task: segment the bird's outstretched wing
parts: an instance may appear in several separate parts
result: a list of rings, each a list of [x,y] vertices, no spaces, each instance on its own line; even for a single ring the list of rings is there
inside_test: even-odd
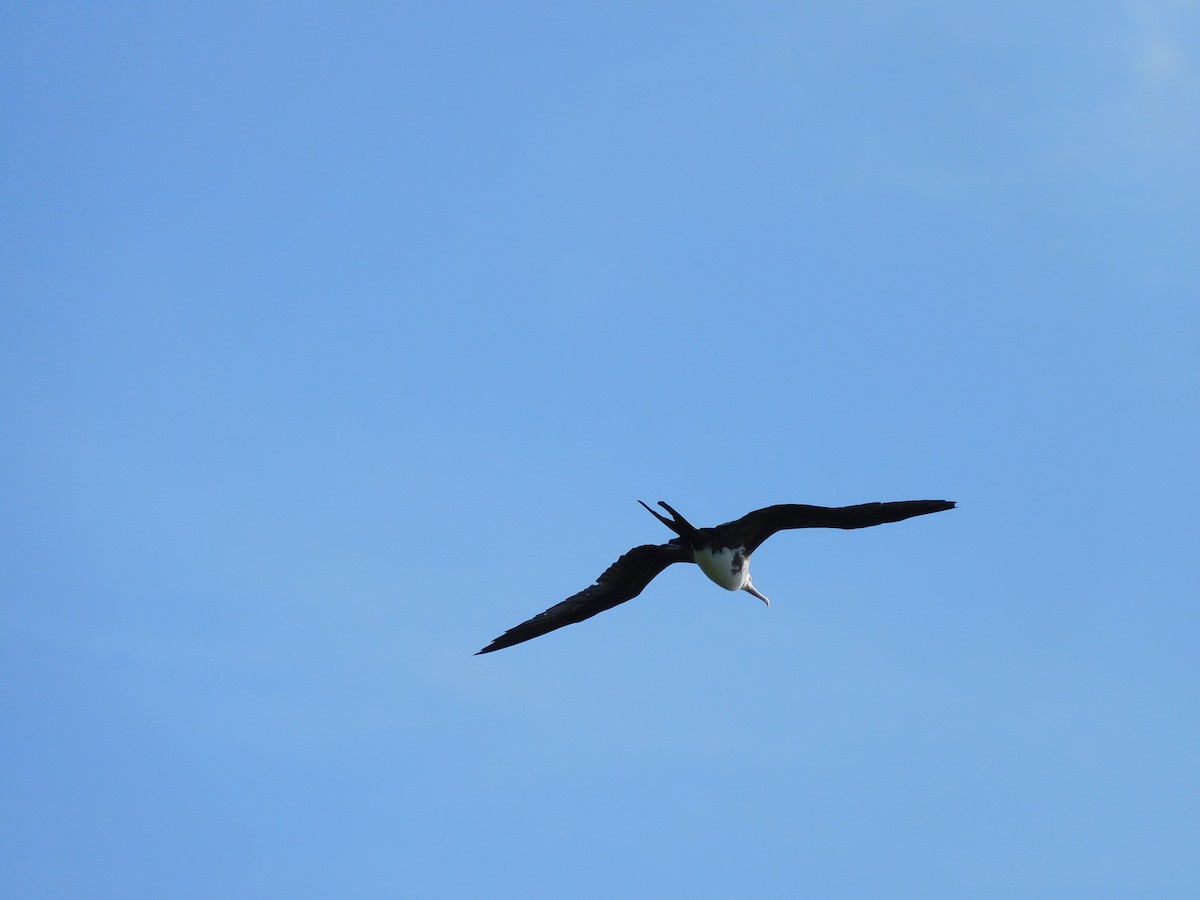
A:
[[[839,507],[825,507],[800,504],[782,504],[759,509],[718,528],[726,531],[725,536],[729,544],[743,544],[748,555],[777,531],[810,527],[853,529],[900,521],[909,518],[955,508],[955,502],[940,500],[917,500],[913,501],[879,502]]]
[[[675,562],[694,561],[691,555],[681,544],[668,543],[657,545],[642,545],[629,550],[599,576],[596,583],[528,620],[510,629],[481,650],[476,655],[502,649],[540,636],[564,626],[581,621],[636,597],[658,574]]]

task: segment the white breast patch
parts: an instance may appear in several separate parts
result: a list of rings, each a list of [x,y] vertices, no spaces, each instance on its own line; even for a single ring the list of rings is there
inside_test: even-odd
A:
[[[716,553],[710,548],[694,551],[694,559],[706,576],[725,589],[732,591],[741,590],[749,582],[749,565],[740,548],[724,548]],[[741,557],[743,561],[740,569],[734,572],[733,565],[735,556]]]

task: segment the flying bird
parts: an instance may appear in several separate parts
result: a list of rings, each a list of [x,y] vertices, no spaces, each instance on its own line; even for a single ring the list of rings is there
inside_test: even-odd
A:
[[[678,536],[665,543],[640,545],[629,550],[597,578],[596,583],[502,634],[475,655],[506,648],[591,617],[638,596],[655,577],[675,562],[695,562],[707,577],[729,591],[745,590],[769,606],[770,601],[753,586],[749,566],[751,554],[767,539],[780,530],[817,527],[822,528],[856,529],[888,523],[955,508],[955,502],[940,500],[880,502],[838,507],[826,507],[798,504],[780,504],[756,510],[736,520],[709,528],[696,528],[666,502],[657,503],[671,515],[670,519],[639,500],[640,504]]]

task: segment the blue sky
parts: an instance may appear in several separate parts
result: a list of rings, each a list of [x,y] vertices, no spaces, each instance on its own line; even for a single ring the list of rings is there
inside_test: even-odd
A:
[[[493,4],[5,3],[0,11],[0,296],[2,698],[0,892],[11,897],[1194,897],[1200,888],[1200,574],[1197,562],[1200,438],[1200,14],[1186,2]],[[480,658],[471,654],[503,630],[582,588],[626,548],[668,536],[634,501],[665,499],[702,525],[773,503],[953,498],[958,510],[872,530],[778,535],[754,556],[755,581],[772,608],[674,566],[633,603],[527,644]]]

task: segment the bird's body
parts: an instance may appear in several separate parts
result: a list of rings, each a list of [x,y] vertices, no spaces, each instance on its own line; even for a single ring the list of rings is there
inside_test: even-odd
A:
[[[665,502],[658,502],[672,517],[667,518],[642,502],[642,506],[678,535],[667,543],[640,545],[625,553],[602,574],[593,585],[502,634],[478,653],[487,653],[517,644],[590,617],[635,597],[661,572],[676,562],[694,562],[710,580],[729,591],[745,590],[769,605],[770,601],[755,588],[750,577],[750,556],[768,537],[781,530],[814,527],[854,529],[892,522],[954,508],[953,501],[927,500],[864,504],[842,507],[823,507],[788,503],[756,510],[736,520],[711,528],[696,528]]]
[[[743,590],[749,581],[749,570],[744,547],[718,547],[708,546],[700,549],[693,549],[693,558],[701,570],[710,580],[729,591]]]

